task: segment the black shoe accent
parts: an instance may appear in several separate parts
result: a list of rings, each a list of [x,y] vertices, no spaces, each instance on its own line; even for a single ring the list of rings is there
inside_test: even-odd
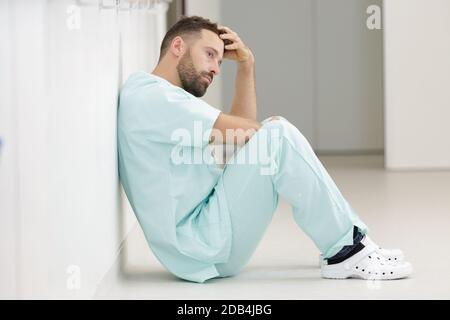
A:
[[[360,242],[358,244],[354,245],[354,247],[349,253],[344,256],[339,257],[335,258],[331,257],[332,258],[327,259],[327,264],[330,265],[339,263],[349,258],[357,253],[366,247]]]
[[[341,262],[347,259],[362,250],[365,246],[361,244],[361,240],[365,237],[356,226],[354,226],[353,231],[353,244],[351,245],[345,246],[336,254],[332,257],[326,259],[328,264],[336,264]]]

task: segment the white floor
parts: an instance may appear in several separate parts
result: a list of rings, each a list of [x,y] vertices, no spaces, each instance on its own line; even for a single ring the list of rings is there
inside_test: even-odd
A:
[[[124,254],[125,264],[126,275],[121,274],[118,264],[103,280],[96,295],[97,299],[350,299],[450,299],[450,171],[387,171],[383,169],[383,156],[324,156],[320,158],[345,197],[371,229],[371,237],[383,247],[402,248],[415,270],[413,276],[407,279],[393,281],[327,280],[319,278],[318,252],[314,245],[297,226],[292,218],[290,207],[282,200],[273,221],[248,266],[236,277],[210,280],[204,284],[192,283],[176,279],[165,270],[142,243],[129,249],[128,254]],[[138,266],[129,254],[138,247],[145,264]],[[137,228],[130,237],[130,243],[142,242],[142,232]]]

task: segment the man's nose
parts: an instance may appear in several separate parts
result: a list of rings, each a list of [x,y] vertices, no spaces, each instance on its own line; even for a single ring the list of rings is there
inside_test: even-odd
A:
[[[210,72],[214,73],[215,76],[218,76],[220,73],[220,65],[217,63],[213,63],[215,64],[211,67]]]

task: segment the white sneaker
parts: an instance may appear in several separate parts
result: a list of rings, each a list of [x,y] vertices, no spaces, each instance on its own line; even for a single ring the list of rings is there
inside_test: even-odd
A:
[[[349,258],[339,263],[328,265],[325,260],[321,267],[321,277],[329,279],[339,279],[356,278],[368,280],[389,280],[405,278],[412,274],[412,265],[408,262],[394,262],[388,260],[377,251],[378,247],[365,237],[361,242],[364,246],[362,250]]]
[[[376,247],[376,252],[385,258],[389,261],[394,262],[400,262],[404,261],[404,256],[403,252],[399,249],[386,249],[379,246],[372,241],[368,235],[365,235],[364,239],[365,239],[367,244],[370,244]],[[319,267],[321,267],[324,261],[323,255],[321,253],[319,256]]]

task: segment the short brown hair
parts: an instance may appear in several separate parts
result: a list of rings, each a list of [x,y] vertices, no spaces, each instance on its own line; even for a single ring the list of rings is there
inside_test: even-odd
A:
[[[160,54],[159,61],[165,55],[172,40],[177,36],[187,36],[191,35],[199,37],[202,29],[210,30],[218,35],[226,32],[219,29],[217,23],[213,23],[208,19],[198,16],[181,16],[177,22],[168,30],[162,42],[160,50]],[[223,40],[226,46],[229,42],[228,39]]]

